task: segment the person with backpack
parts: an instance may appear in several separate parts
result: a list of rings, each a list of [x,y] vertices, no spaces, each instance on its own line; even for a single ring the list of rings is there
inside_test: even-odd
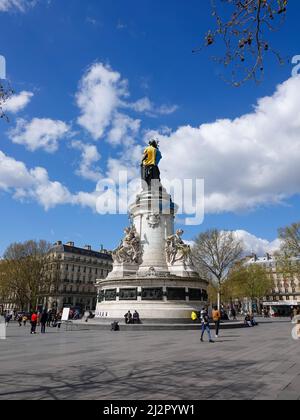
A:
[[[120,327],[118,322],[116,321],[112,323],[111,326],[111,331],[117,332],[120,331]]]
[[[212,340],[210,328],[209,317],[208,312],[206,308],[202,308],[204,309],[201,311],[202,332],[200,341],[203,342],[204,342],[203,338],[206,331],[207,333],[209,338],[209,342],[212,343],[214,343],[214,341]]]
[[[221,314],[217,307],[218,306],[215,306],[212,312],[212,317],[215,324],[215,337],[218,338],[219,334],[221,318]]]

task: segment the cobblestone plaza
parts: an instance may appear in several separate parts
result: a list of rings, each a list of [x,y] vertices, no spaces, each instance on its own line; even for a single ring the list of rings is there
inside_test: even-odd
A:
[[[60,332],[50,329],[46,335],[30,336],[28,329],[10,325],[8,331],[8,340],[0,342],[0,399],[66,400],[70,399],[123,400],[166,400],[243,399],[300,400],[300,351],[299,342],[293,340],[291,336],[292,325],[286,320],[263,322],[256,328],[229,330],[224,330],[216,344],[199,343],[200,331],[180,331],[148,332],[138,331],[113,333],[108,331],[66,331],[64,326]]]

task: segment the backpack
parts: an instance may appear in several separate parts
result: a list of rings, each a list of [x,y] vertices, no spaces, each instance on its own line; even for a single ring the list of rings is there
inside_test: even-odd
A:
[[[196,312],[194,310],[191,315],[192,322],[193,321],[194,321],[198,320],[198,316]]]
[[[115,322],[111,324],[111,331],[120,331],[120,327],[118,322]]]

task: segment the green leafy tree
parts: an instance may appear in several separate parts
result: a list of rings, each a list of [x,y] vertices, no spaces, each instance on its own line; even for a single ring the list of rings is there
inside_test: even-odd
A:
[[[232,270],[228,278],[228,286],[230,283],[232,292],[234,298],[241,299],[247,298],[249,301],[249,309],[252,314],[252,304],[255,303],[258,305],[263,298],[269,295],[274,286],[272,275],[262,266],[256,264],[246,265],[244,263],[240,263]]]

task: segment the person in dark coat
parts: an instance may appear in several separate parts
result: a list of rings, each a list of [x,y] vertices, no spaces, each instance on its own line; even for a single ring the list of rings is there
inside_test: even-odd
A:
[[[44,334],[46,333],[46,326],[48,319],[48,313],[45,311],[44,311],[41,316],[40,322],[41,326],[41,333]]]

